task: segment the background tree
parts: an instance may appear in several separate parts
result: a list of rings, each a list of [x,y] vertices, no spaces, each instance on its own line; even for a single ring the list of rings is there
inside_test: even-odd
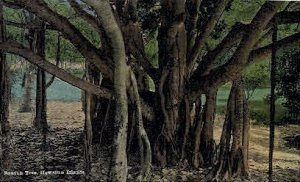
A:
[[[242,76],[242,82],[246,92],[246,97],[248,101],[251,97],[252,97],[258,87],[259,88],[265,86],[267,86],[267,82],[269,77],[269,67],[267,64],[263,63],[261,65],[261,63],[259,64],[253,65],[245,70],[245,71]]]
[[[277,73],[278,73],[277,77],[278,81],[277,87],[278,93],[279,95],[284,97],[283,105],[287,108],[289,113],[286,117],[287,122],[295,123],[295,124],[299,123],[299,119],[300,113],[299,115],[300,107],[300,97],[299,93],[300,85],[299,87],[300,80],[299,71],[300,67],[299,54],[299,50],[292,50],[287,52],[286,52],[281,56],[280,57],[278,61],[278,65],[281,69],[277,68]]]

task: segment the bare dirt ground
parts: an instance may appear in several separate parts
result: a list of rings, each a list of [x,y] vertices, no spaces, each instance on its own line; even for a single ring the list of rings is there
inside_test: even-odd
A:
[[[273,160],[273,165],[275,180],[280,182],[285,181],[289,181],[300,182],[300,150],[286,146],[283,137],[289,135],[294,134],[300,132],[300,125],[288,125],[286,126],[280,126],[276,127],[275,132],[275,146]],[[269,150],[269,127],[262,125],[256,125],[252,124],[250,131],[249,157],[249,163],[250,167],[251,177],[257,181],[267,181],[268,160]],[[220,137],[222,126],[224,120],[224,116],[217,116],[216,120],[214,137],[218,143]]]
[[[82,111],[80,102],[64,102],[50,101],[48,104],[48,122],[51,128],[48,137],[47,151],[41,151],[42,142],[42,138],[40,134],[36,132],[31,128],[34,114],[30,113],[18,113],[18,102],[14,102],[11,106],[10,115],[10,120],[12,131],[12,166],[8,171],[21,171],[28,170],[40,172],[41,170],[48,171],[58,170],[63,171],[70,170],[79,171],[83,170],[82,132],[84,124],[84,116]],[[290,148],[284,145],[283,137],[300,131],[300,125],[289,125],[276,128],[276,140],[274,156],[274,171],[275,181],[300,181],[300,151],[294,148]],[[267,181],[268,157],[268,128],[260,125],[251,125],[250,153],[249,160],[251,176],[251,181],[259,181],[257,182]],[[205,176],[211,169],[203,169],[195,170],[172,168],[158,169],[154,167],[151,181],[205,181]],[[107,177],[109,154],[107,150],[101,150],[96,146],[94,146],[94,152],[92,168],[92,181],[106,181]],[[39,175],[17,176],[9,176],[7,181],[75,181],[84,181],[84,175],[80,174],[62,175],[57,174],[53,175]],[[222,126],[223,116],[217,116],[215,128],[215,138],[218,144]],[[133,177],[138,170],[136,162],[130,163],[128,180],[133,182]]]
[[[49,101],[48,104],[47,112],[48,122],[51,128],[62,128],[79,129],[83,129],[84,123],[84,114],[82,111],[82,107],[81,102],[65,102],[53,101]],[[12,127],[30,127],[32,126],[32,122],[34,118],[34,112],[30,113],[19,113],[18,111],[19,107],[18,105],[18,101],[14,101],[10,109],[10,123]],[[31,109],[34,110],[34,108]]]

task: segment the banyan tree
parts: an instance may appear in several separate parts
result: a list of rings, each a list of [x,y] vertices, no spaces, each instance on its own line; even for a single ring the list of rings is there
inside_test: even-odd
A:
[[[93,142],[107,141],[113,144],[113,150],[109,176],[111,181],[126,181],[127,173],[127,149],[132,145],[137,145],[140,153],[140,173],[137,180],[145,180],[150,173],[151,165],[166,166],[187,165],[194,168],[212,166],[212,179],[224,180],[233,176],[248,177],[248,147],[249,123],[245,95],[240,78],[242,71],[249,65],[266,60],[271,56],[273,42],[267,41],[274,23],[278,26],[287,24],[300,23],[297,3],[287,3],[275,1],[265,1],[247,22],[234,21],[230,26],[223,22],[231,12],[231,0],[204,1],[198,0],[153,0],[149,1],[139,0],[68,0],[64,2],[75,15],[83,19],[96,32],[101,44],[97,44],[85,36],[79,27],[71,23],[69,19],[58,12],[49,0],[1,0],[1,6],[18,9],[23,9],[35,15],[43,25],[43,31],[50,29],[58,32],[63,38],[68,40],[80,52],[86,63],[85,79],[76,77],[54,64],[45,60],[44,55],[19,42],[1,38],[0,54],[9,53],[19,55],[38,67],[42,74],[42,70],[84,91],[85,131],[85,150],[86,170],[90,172],[91,146]],[[218,88],[227,82],[232,82],[232,87],[228,102],[227,111],[219,146],[214,140],[213,131],[216,108],[216,99]],[[7,118],[2,100],[6,99],[4,70],[5,62],[1,55],[1,67],[0,116],[1,126],[5,126]],[[299,46],[300,34],[295,33],[280,39],[276,42],[277,49]],[[145,51],[146,42],[150,39],[157,41],[157,64]],[[214,34],[219,34],[218,38],[214,38]]]

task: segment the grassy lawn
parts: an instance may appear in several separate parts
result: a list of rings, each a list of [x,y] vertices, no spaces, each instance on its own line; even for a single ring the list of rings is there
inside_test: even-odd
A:
[[[270,88],[259,88],[254,92],[253,96],[249,99],[248,103],[249,105],[250,115],[251,119],[255,120],[258,122],[267,122],[269,118],[269,104],[265,101],[266,96],[270,93]],[[219,88],[217,99],[217,113],[220,114],[225,114],[226,112],[227,99],[229,95],[230,89],[230,88],[226,86]],[[281,104],[282,100],[277,100],[276,103],[276,121],[280,121],[287,111],[286,110]]]

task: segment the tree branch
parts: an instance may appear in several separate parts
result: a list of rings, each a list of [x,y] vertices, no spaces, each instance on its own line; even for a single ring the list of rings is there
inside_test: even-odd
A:
[[[109,181],[126,181],[127,173],[128,173],[127,164],[126,144],[127,138],[128,116],[128,110],[127,85],[129,73],[129,68],[126,63],[126,58],[125,47],[123,38],[121,30],[119,27],[115,18],[108,0],[101,0],[97,1],[93,0],[85,0],[86,3],[95,9],[96,12],[103,27],[105,34],[110,42],[112,58],[114,65],[114,80],[113,78],[114,86],[115,108],[114,124],[115,128],[114,140],[113,145],[113,151],[109,173]]]
[[[250,54],[247,65],[248,64],[253,64],[264,60],[269,57],[270,57],[272,50],[272,44],[269,44],[269,45],[253,50]],[[277,45],[276,46],[278,50],[279,51],[285,48],[290,47],[288,48],[295,47],[299,47],[300,39],[300,32],[298,33],[297,33],[282,39],[276,42]]]
[[[193,74],[198,76],[196,77],[208,75],[209,74],[211,70],[215,68],[214,65],[216,62],[218,60],[235,45],[239,43],[241,40],[245,32],[249,29],[249,25],[244,24],[240,23],[236,23],[232,28],[230,31],[217,47],[211,51],[208,52],[203,58],[198,67]],[[283,11],[276,14],[270,22],[274,21],[275,18],[276,20],[277,25],[287,24],[298,23],[300,22],[300,11],[294,12]],[[271,23],[269,23],[266,28],[267,29],[271,27]],[[269,35],[267,32],[265,36]],[[260,39],[264,39],[264,36]]]
[[[98,19],[85,11],[86,10],[83,10],[81,6],[77,1],[73,0],[68,0],[68,1],[70,5],[73,9],[77,15],[85,20],[91,25],[98,31],[99,31],[100,23]]]
[[[199,11],[202,0],[187,0],[186,3],[186,5],[188,12],[189,15],[186,21],[187,36],[188,44],[188,49],[187,47],[188,52],[191,52],[193,47],[194,46],[197,33],[197,24],[199,17]]]
[[[102,59],[103,57],[101,51],[98,49],[84,37],[80,31],[63,16],[51,10],[43,0],[16,0],[15,2],[19,5],[24,6],[30,11],[51,24],[59,31],[62,33],[64,37],[68,39],[81,53],[86,59],[88,61],[94,64],[102,72],[103,76],[111,80],[113,79],[112,69],[110,65],[111,63],[106,60]]]
[[[223,11],[224,11],[225,7],[228,2],[228,0],[219,0],[213,14],[212,15],[208,21],[203,31],[200,32],[200,34],[196,39],[195,44],[192,50],[193,51],[188,54],[191,55],[188,60],[188,72],[191,72],[201,52],[206,41],[210,34],[213,30],[218,21],[221,16]]]
[[[7,20],[5,20],[5,24],[9,26],[12,26],[20,28],[35,28],[35,29],[39,27],[37,26],[33,23],[32,22],[28,23],[23,23]],[[58,30],[52,26],[53,25],[47,24],[46,25],[46,29],[49,30]]]
[[[109,99],[111,98],[111,93],[108,89],[102,88],[99,87],[72,75],[64,70],[47,61],[43,60],[43,58],[29,49],[18,43],[14,41],[7,41],[9,42],[4,42],[0,44],[0,50],[21,56],[28,60],[31,63],[35,65],[49,73],[74,86],[81,89],[102,97]]]
[[[193,85],[190,90],[190,91],[194,98],[196,98],[200,92],[199,89],[204,90],[211,88],[215,88],[225,83],[229,80],[231,80],[240,73],[247,63],[248,58],[253,47],[258,40],[261,33],[267,26],[270,21],[274,16],[276,12],[282,4],[282,2],[266,2],[261,8],[253,19],[242,39],[237,49],[231,59],[225,64],[213,70],[212,70],[210,74],[199,78],[194,74],[189,82],[194,84]]]
[[[256,43],[254,47],[253,48],[255,49],[259,47],[260,47],[260,46],[264,41],[268,39],[270,35],[272,35],[273,28],[272,30],[271,28],[267,30],[260,38]]]
[[[222,41],[218,44],[216,48],[211,51],[210,51],[204,56],[202,61],[200,62],[198,67],[195,71],[194,74],[201,76],[207,75],[214,67],[213,67],[215,62],[231,49],[232,47],[240,42],[244,34],[244,30],[248,28],[248,25],[247,25],[240,23],[236,23],[232,28],[230,31]]]
[[[300,2],[298,1],[291,1],[293,2],[289,2],[287,9],[289,11],[296,11],[300,10]]]
[[[31,63],[39,67],[47,72],[64,81],[82,90],[84,90],[101,97],[109,99],[113,99],[112,96],[112,91],[106,88],[101,88],[75,76],[74,76],[67,72],[63,69],[58,67],[51,63],[42,59],[43,58],[33,52],[29,49],[25,47],[21,44],[15,41],[8,41],[0,44],[0,50],[23,57],[29,61]],[[141,99],[141,103],[143,110],[142,109],[143,114],[147,119],[151,121],[154,120],[154,114],[155,114],[152,107],[148,105],[145,101]]]
[[[58,33],[57,38],[57,42],[56,57],[56,62],[55,66],[57,66],[58,68],[60,61],[61,55],[60,51],[61,53],[61,34]],[[55,76],[53,74],[50,80],[46,85],[46,89],[50,87],[54,81],[55,80]]]

